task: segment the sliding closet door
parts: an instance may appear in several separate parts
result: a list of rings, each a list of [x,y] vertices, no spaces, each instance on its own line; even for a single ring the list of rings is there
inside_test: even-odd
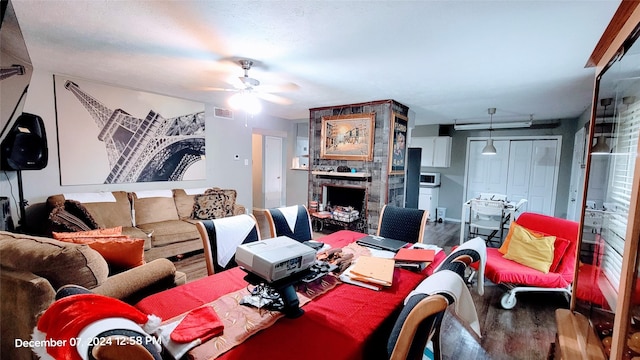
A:
[[[523,199],[529,199],[529,193],[531,180],[532,164],[531,160],[532,156],[533,142],[529,140],[524,140],[520,141],[511,141],[509,155],[509,168],[507,178],[507,189],[506,194],[509,201],[517,202]],[[525,212],[528,207],[526,206],[520,210]]]
[[[497,153],[496,155],[481,155],[482,148],[486,145],[486,141],[474,141],[469,142],[469,149],[467,163],[467,194],[465,200],[479,196],[482,193],[494,193],[505,194],[507,183],[507,177],[509,153],[509,140],[498,140],[493,142]]]
[[[487,142],[483,140],[470,140],[467,158],[466,191],[464,201],[477,196],[481,193],[495,193],[506,194],[509,201],[517,202],[521,199],[526,199],[528,203],[520,210],[539,213],[553,216],[555,212],[555,203],[559,161],[560,157],[560,139],[540,139],[522,138],[524,139],[493,140],[498,154],[490,156],[481,154],[482,149]]]
[[[532,170],[529,194],[528,210],[534,212],[553,216],[555,209],[557,175],[559,162],[558,140],[537,140],[533,142],[532,165]]]

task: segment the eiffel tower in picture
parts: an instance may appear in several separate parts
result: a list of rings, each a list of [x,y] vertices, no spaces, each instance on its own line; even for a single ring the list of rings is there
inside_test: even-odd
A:
[[[187,168],[196,162],[205,159],[205,132],[204,111],[166,119],[151,109],[145,119],[133,117],[121,109],[111,110],[92,96],[82,91],[77,84],[67,80],[64,86],[66,90],[71,91],[89,113],[100,130],[98,137],[105,145],[111,170],[104,183],[115,183],[161,181],[182,181]]]

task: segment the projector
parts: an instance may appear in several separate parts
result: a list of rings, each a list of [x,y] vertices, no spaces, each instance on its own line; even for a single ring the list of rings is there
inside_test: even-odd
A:
[[[294,274],[308,269],[315,262],[316,256],[316,251],[310,247],[290,238],[286,236],[282,236],[273,238],[240,245],[237,248],[235,258],[237,264],[243,267],[250,272],[269,282],[280,280]]]

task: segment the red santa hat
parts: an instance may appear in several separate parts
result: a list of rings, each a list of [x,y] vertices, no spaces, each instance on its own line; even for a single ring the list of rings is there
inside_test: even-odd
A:
[[[95,294],[78,294],[65,297],[54,302],[44,313],[39,320],[32,336],[33,341],[41,341],[32,350],[43,359],[68,360],[83,360],[87,358],[87,353],[79,354],[78,345],[83,342],[92,342],[90,337],[98,335],[100,332],[113,329],[113,321],[103,321],[109,319],[120,319],[118,328],[122,327],[133,330],[135,328],[148,334],[153,333],[160,324],[160,319],[153,315],[147,315],[132,306],[117,299]],[[101,329],[94,324],[104,324],[105,328]],[[87,328],[91,329],[93,324],[93,332],[86,332]]]

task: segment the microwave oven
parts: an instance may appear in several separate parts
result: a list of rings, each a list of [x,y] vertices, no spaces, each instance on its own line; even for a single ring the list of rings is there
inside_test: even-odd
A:
[[[421,173],[420,176],[420,185],[423,186],[440,186],[440,173]]]

